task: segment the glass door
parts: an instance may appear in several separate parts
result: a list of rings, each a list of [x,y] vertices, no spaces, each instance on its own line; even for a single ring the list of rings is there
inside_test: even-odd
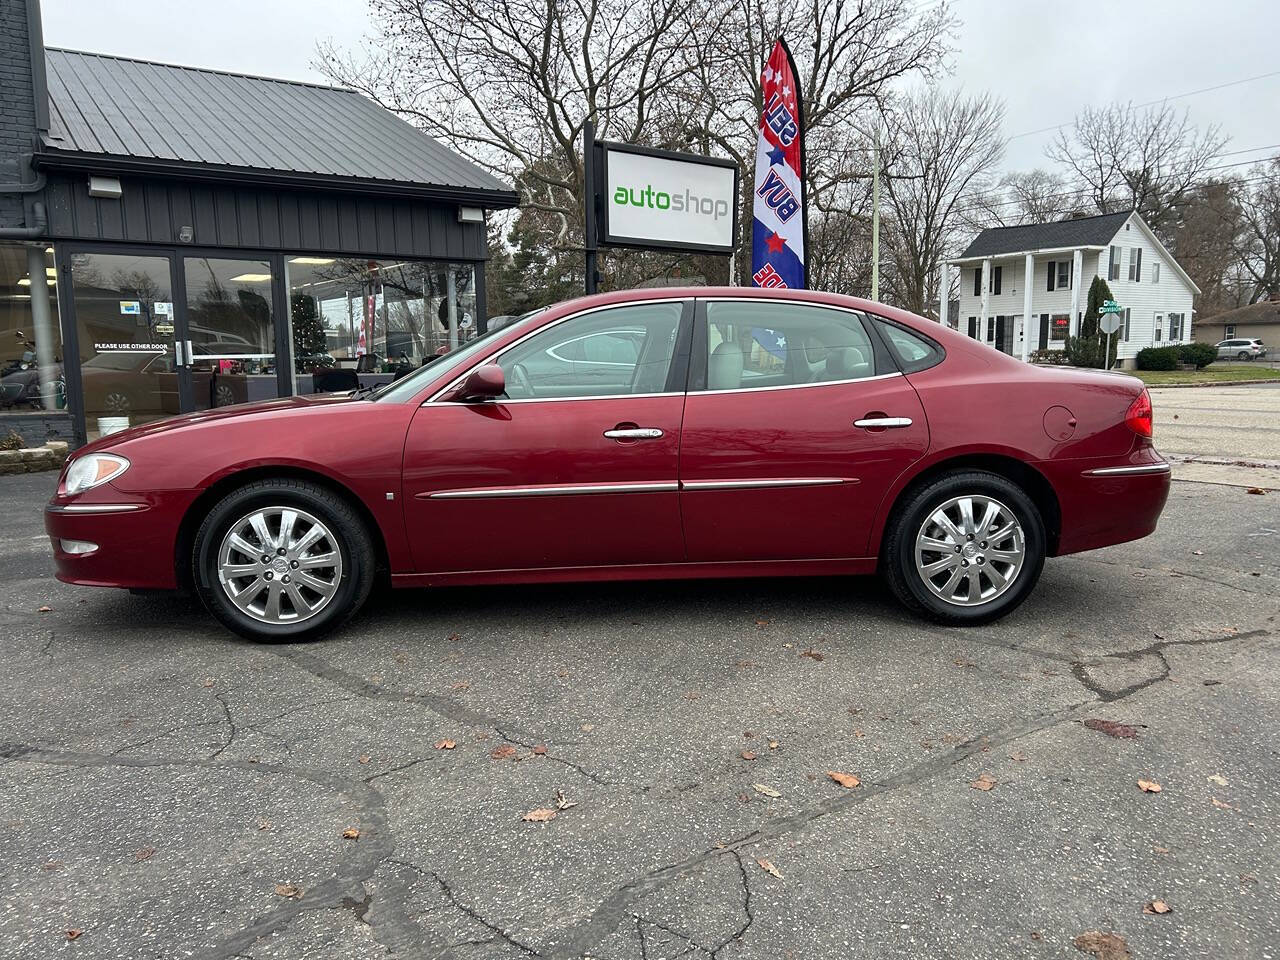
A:
[[[79,352],[79,389],[88,439],[181,412],[185,407],[178,361],[173,290],[173,265],[171,256],[122,253],[75,252],[70,255],[71,299]]]
[[[280,378],[278,374],[274,288],[276,279],[272,260],[185,255],[182,260],[184,307],[180,326],[183,331],[185,373],[190,377],[191,409],[200,410],[274,398],[280,395]]]

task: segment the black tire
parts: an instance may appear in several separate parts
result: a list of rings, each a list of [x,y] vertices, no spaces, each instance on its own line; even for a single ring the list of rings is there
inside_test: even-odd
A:
[[[192,580],[206,608],[231,631],[259,642],[294,642],[313,639],[345,622],[363,606],[374,582],[376,559],[369,531],[362,519],[344,499],[319,485],[293,479],[269,479],[252,482],[229,493],[210,510],[195,536],[192,557]],[[317,612],[295,623],[267,623],[250,616],[235,605],[218,579],[218,552],[224,538],[235,523],[257,509],[276,506],[302,509],[322,522],[332,534],[342,561],[341,576],[331,598]]]
[[[1250,358],[1250,354],[1242,350],[1238,355],[1238,360],[1247,360]]]
[[[1026,599],[1039,579],[1046,554],[1046,536],[1042,517],[1034,502],[1021,488],[1003,476],[981,470],[964,470],[942,475],[916,488],[908,489],[892,515],[882,548],[881,571],[894,595],[908,608],[937,622],[950,625],[977,625],[991,622],[1012,611]],[[1024,553],[1021,566],[1009,587],[989,601],[971,606],[950,603],[930,590],[915,563],[916,539],[927,519],[941,506],[953,498],[972,495],[991,497],[1012,511],[1022,529]]]

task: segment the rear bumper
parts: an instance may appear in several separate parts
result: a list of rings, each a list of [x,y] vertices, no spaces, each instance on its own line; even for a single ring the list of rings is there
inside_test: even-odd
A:
[[[175,551],[177,530],[186,506],[175,497],[128,498],[111,490],[100,500],[89,502],[56,497],[44,510],[45,528],[52,542],[57,580],[82,585],[174,590],[178,585],[175,570]],[[70,552],[64,548],[64,541],[82,545],[95,545],[89,552]]]
[[[1064,555],[1139,539],[1154,532],[1169,493],[1172,475],[1170,466],[1148,446],[1123,463],[1071,460],[1039,464],[1057,491],[1061,513],[1061,523],[1056,555]]]

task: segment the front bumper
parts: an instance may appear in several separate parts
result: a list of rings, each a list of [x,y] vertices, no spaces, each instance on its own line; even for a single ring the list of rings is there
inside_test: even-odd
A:
[[[172,589],[178,586],[175,568],[177,533],[190,498],[184,495],[125,495],[108,485],[91,491],[94,499],[57,497],[44,509],[45,528],[52,542],[57,579],[71,584],[152,589]],[[93,544],[96,548],[88,552],[68,552],[64,547],[64,540],[78,545]]]

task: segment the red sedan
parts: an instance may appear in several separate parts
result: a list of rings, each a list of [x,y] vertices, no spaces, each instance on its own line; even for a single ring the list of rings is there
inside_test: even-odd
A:
[[[140,589],[194,587],[213,614],[232,630],[258,639],[293,640],[332,628],[360,609],[378,575],[399,586],[658,578],[880,573],[903,604],[952,625],[984,623],[1015,609],[1033,589],[1046,558],[1139,538],[1153,532],[1170,488],[1170,467],[1153,448],[1151,403],[1141,382],[1119,374],[1033,367],[927,320],[880,304],[817,292],[702,288],[624,292],[573,301],[519,319],[377,392],[288,398],[177,417],[112,435],[82,449],[69,462],[45,517],[61,581]]]

